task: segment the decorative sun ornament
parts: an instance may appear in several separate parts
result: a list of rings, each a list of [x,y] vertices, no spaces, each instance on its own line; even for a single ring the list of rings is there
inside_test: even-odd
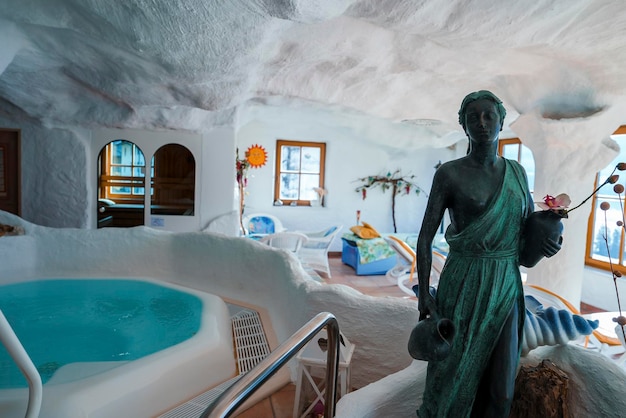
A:
[[[246,158],[252,168],[259,168],[265,165],[267,161],[268,156],[267,155],[267,151],[261,146],[257,144],[250,146],[246,152]]]

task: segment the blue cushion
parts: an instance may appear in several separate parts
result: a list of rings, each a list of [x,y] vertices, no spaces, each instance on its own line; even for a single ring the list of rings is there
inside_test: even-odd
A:
[[[270,218],[263,216],[257,216],[250,219],[248,223],[248,231],[250,234],[254,233],[259,234],[271,234],[275,232],[275,228],[274,221]]]

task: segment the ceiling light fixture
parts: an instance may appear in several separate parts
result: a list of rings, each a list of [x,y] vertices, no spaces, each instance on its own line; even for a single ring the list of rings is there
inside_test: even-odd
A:
[[[401,121],[401,122],[418,126],[430,126],[441,125],[442,121],[435,119],[406,119]]]

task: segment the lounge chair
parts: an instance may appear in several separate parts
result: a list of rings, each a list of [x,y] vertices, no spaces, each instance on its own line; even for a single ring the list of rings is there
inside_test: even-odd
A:
[[[328,258],[329,249],[335,238],[342,228],[342,225],[335,225],[320,231],[311,232],[301,231],[299,232],[307,236],[308,240],[302,247],[298,254],[303,263],[305,263],[316,271],[324,273],[329,278],[331,278],[331,273]]]
[[[409,246],[406,242],[392,235],[385,238],[392,248],[398,255],[398,263],[386,273],[386,277],[396,280],[399,288],[408,295],[415,296],[415,293],[411,287],[417,284],[416,260],[416,254],[414,249]],[[433,249],[430,282],[430,286],[436,288],[442,270],[445,263],[445,256],[435,249]]]

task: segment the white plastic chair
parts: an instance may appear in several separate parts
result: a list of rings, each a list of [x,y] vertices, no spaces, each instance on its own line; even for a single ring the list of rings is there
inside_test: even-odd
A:
[[[301,261],[306,264],[314,270],[324,273],[330,280],[331,276],[330,271],[330,266],[328,263],[328,251],[335,238],[343,226],[344,225],[334,225],[321,231],[311,232],[307,232],[301,231],[299,232],[307,236],[308,240],[302,247],[298,255]]]
[[[259,242],[263,243],[275,248],[279,248],[288,250],[296,254],[298,254],[302,247],[308,240],[306,235],[296,232],[279,232],[277,233],[271,234],[264,236],[259,239]]]
[[[331,273],[328,258],[329,249],[333,241],[343,227],[342,225],[335,225],[320,231],[310,232],[299,231],[303,234],[307,236],[308,240],[302,247],[298,254],[302,262],[305,263],[313,269],[323,273],[329,278],[331,278]]]
[[[273,215],[261,213],[256,213],[245,216],[243,220],[243,226],[246,231],[246,235],[256,235],[261,236],[285,231],[286,230],[279,219]]]

